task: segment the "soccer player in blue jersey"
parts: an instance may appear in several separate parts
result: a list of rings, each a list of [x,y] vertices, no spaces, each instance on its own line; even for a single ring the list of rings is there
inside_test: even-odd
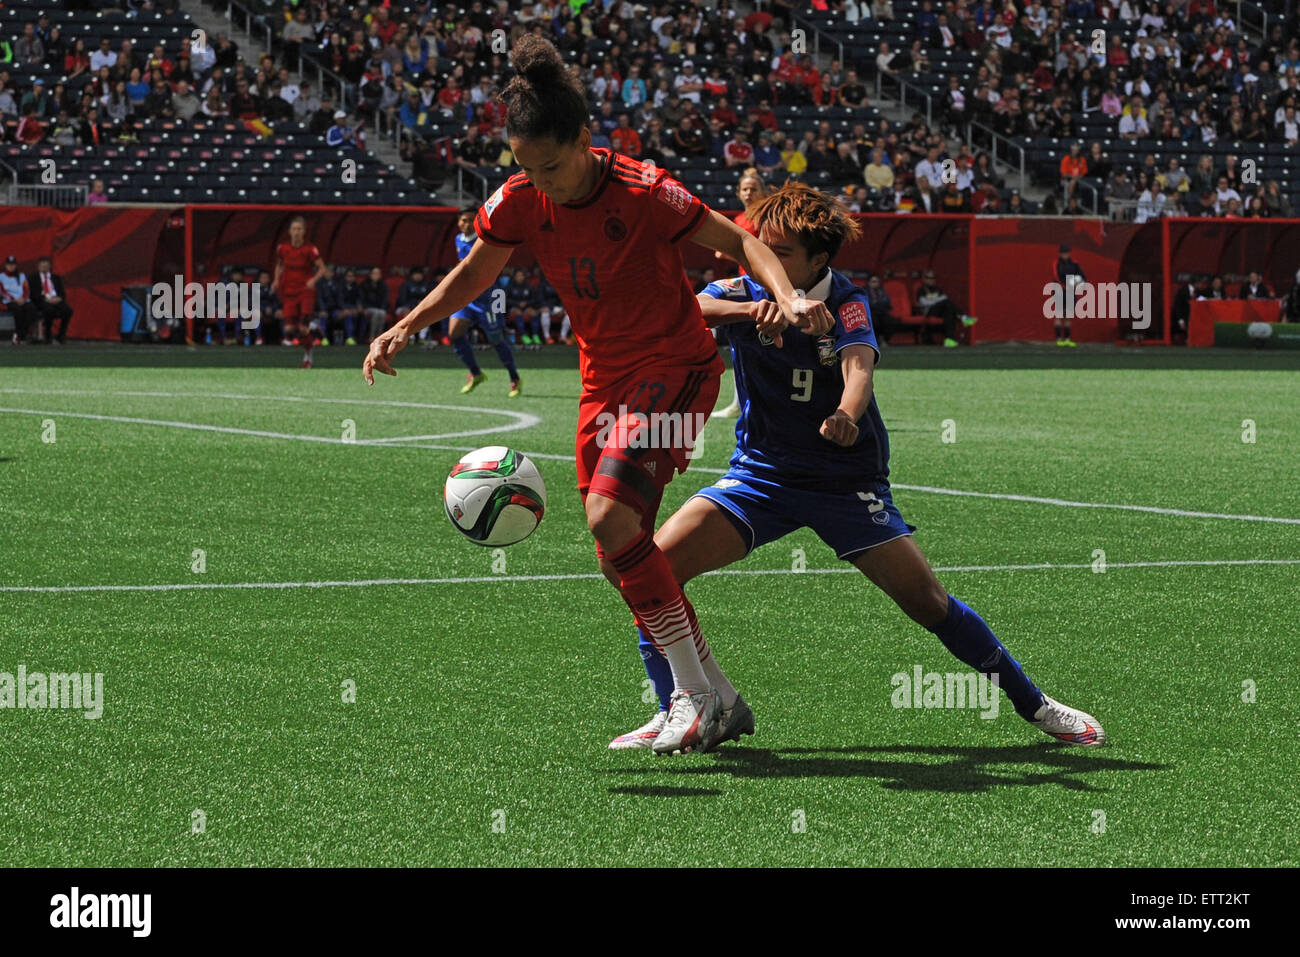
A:
[[[1037,689],[981,617],[942,587],[893,502],[888,479],[889,440],[872,389],[873,371],[879,356],[865,291],[828,267],[841,245],[859,234],[858,226],[839,202],[803,184],[792,183],[761,201],[749,214],[763,242],[779,256],[792,286],[811,299],[824,300],[836,320],[831,332],[818,337],[788,326],[766,291],[748,275],[709,284],[698,296],[707,324],[727,330],[741,403],[736,446],[726,475],[688,500],[654,536],[679,583],[740,560],[754,549],[801,527],[811,527],[839,558],[855,565],[914,621],[931,632],[963,663],[996,679],[1019,715],[1046,733],[1073,745],[1101,745],[1106,738],[1101,724],[1092,716],[1059,703]],[[702,741],[701,751],[754,732],[754,714],[706,650],[700,664],[721,697],[722,715],[715,732]],[[639,646],[650,678],[659,692],[673,688],[669,671],[659,652],[643,636]],[[665,719],[661,710],[649,724],[612,741],[611,749],[649,747]]]
[[[449,335],[455,351],[468,370],[467,383],[461,388],[461,394],[468,394],[487,378],[478,364],[468,334],[471,325],[478,325],[493,346],[510,377],[509,398],[519,397],[521,390],[521,379],[516,367],[512,348],[505,334],[505,310],[493,309],[494,287],[489,289],[449,318]],[[466,259],[477,240],[474,224],[477,208],[464,208],[458,219],[458,232],[455,238],[458,260]]]

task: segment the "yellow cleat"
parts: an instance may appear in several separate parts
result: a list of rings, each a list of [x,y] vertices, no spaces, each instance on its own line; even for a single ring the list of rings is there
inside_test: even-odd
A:
[[[513,398],[519,397],[521,393],[521,380],[517,379],[511,382],[508,397]]]
[[[460,394],[464,395],[470,393],[480,384],[486,380],[486,373],[481,373],[477,375],[471,374],[467,374],[467,381],[460,391]]]

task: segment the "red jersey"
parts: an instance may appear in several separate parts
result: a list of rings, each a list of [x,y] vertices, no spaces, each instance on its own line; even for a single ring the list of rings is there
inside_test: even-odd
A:
[[[279,287],[280,293],[290,295],[304,291],[306,282],[316,273],[315,262],[322,258],[318,248],[305,241],[301,247],[295,247],[290,243],[286,242],[278,245],[276,251],[277,256],[284,266],[280,279]]]
[[[709,214],[708,207],[658,167],[603,149],[593,149],[601,164],[596,187],[584,200],[558,205],[538,191],[522,172],[510,177],[479,210],[475,222],[476,233],[486,243],[507,248],[527,244],[562,301],[579,344],[582,380],[585,391],[605,389],[643,368],[658,365],[695,365],[716,355],[716,348],[685,273],[680,243],[694,234]]]
[[[738,143],[734,141],[728,141],[724,147],[724,153],[727,159],[732,160],[735,164],[748,163],[753,159],[754,151],[752,145],[746,141],[742,141]]]

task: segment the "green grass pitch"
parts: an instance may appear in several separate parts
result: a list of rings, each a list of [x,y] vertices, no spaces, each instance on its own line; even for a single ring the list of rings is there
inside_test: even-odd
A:
[[[0,672],[103,672],[104,713],[95,721],[70,710],[0,710],[0,857],[14,865],[1046,865],[1294,865],[1300,862],[1294,779],[1300,740],[1295,589],[1300,572],[1300,357],[1246,352],[980,347],[969,351],[891,350],[877,372],[876,391],[891,438],[895,499],[947,588],[980,612],[1045,691],[1099,716],[1111,740],[1102,750],[1050,742],[1004,706],[993,721],[970,709],[895,709],[893,674],[962,670],[940,645],[805,531],[755,553],[732,574],[701,578],[688,587],[716,655],[756,710],[758,735],[714,753],[673,759],[606,750],[607,740],[648,718],[631,621],[616,592],[595,574],[570,460],[578,383],[573,352],[522,353],[525,397],[511,402],[493,354],[481,353],[489,381],[467,398],[448,350],[401,356],[399,378],[363,386],[359,350],[323,350],[316,370],[299,371],[294,350],[6,349],[0,366]],[[441,510],[441,481],[462,450],[497,443],[538,454],[551,502],[539,532],[498,559],[455,534]],[[695,470],[670,485],[661,519],[724,468],[733,444],[728,423],[711,423]],[[328,587],[210,587],[326,582]],[[1156,512],[1064,504],[1146,505]],[[362,584],[387,579],[448,580],[435,583]],[[805,550],[807,572],[794,573],[795,549]],[[145,590],[69,586],[187,586]],[[350,419],[358,442],[340,441]]]

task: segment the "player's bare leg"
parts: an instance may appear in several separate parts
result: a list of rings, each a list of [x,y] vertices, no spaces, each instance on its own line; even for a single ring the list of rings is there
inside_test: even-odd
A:
[[[656,753],[675,753],[695,749],[716,735],[720,704],[719,695],[710,685],[701,664],[697,643],[702,643],[697,621],[672,573],[671,566],[643,524],[642,512],[625,503],[591,490],[585,502],[588,525],[610,565],[619,573],[619,590],[646,634],[665,655],[672,671],[674,689],[664,729],[652,745]]]
[[[913,620],[938,636],[952,654],[977,671],[997,674],[1001,690],[1009,696],[1021,716],[1042,731],[1066,743],[1088,746],[1102,745],[1106,735],[1099,721],[1088,713],[1063,705],[1042,693],[1027,678],[1016,661],[977,614],[946,592],[911,536],[904,536],[874,547],[855,558],[853,563]]]

